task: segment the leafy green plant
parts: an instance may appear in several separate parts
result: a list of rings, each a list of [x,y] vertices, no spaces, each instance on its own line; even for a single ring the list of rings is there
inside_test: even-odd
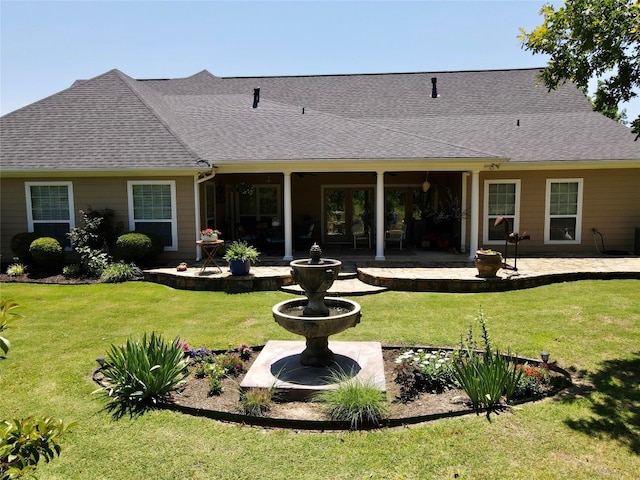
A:
[[[106,380],[106,385],[101,391],[112,399],[106,408],[118,414],[143,410],[166,399],[167,395],[178,387],[188,374],[187,367],[188,362],[185,358],[184,351],[177,338],[172,342],[165,341],[161,336],[152,332],[148,337],[145,332],[140,340],[128,339],[124,345],[120,346],[112,345],[105,357],[105,361],[102,372]]]
[[[350,427],[354,430],[364,423],[378,425],[388,412],[388,405],[382,393],[372,380],[363,380],[352,378],[343,372],[335,371],[331,373],[330,382],[336,384],[336,388],[324,390],[315,395],[312,399],[327,405],[330,418],[335,421],[350,421]]]
[[[0,301],[0,333],[7,329],[12,328],[11,324],[18,319],[24,316],[15,311],[16,309],[21,308],[19,304],[15,302],[4,299]],[[0,334],[0,358],[5,358],[10,348],[10,341]]]
[[[243,241],[234,241],[228,246],[224,256],[224,259],[228,261],[237,260],[245,262],[245,261],[249,261],[254,265],[258,260],[260,253],[256,248]]]
[[[60,437],[71,430],[75,423],[66,425],[60,419],[28,417],[21,419],[5,420],[0,423],[0,474],[2,479],[11,479],[23,477],[28,474],[32,474],[40,460],[48,462],[60,455],[61,449],[59,442]]]
[[[461,341],[459,357],[454,364],[454,376],[456,380],[469,396],[474,409],[478,410],[483,406],[487,408],[489,412],[494,410],[500,406],[503,395],[507,402],[511,400],[522,373],[511,359],[511,354],[503,355],[498,350],[492,352],[489,334],[483,314],[481,309],[477,318],[481,326],[484,349],[481,351],[474,349],[475,345],[472,328],[470,328],[465,347]]]
[[[22,232],[13,236],[10,241],[10,248],[14,254],[15,254],[19,261],[27,265],[34,265],[34,260],[29,250],[32,242],[37,239],[46,235],[35,232]]]
[[[106,240],[103,234],[103,223],[104,217],[97,212],[91,210],[87,212],[80,210],[79,212],[82,218],[82,226],[73,228],[67,235],[70,240],[75,252],[79,255],[81,272],[79,276],[85,275],[91,278],[99,278],[104,270],[109,264],[111,260],[108,254],[101,248],[106,244]],[[105,211],[105,215],[113,215],[113,212]],[[77,272],[70,271],[69,274]]]
[[[454,374],[453,357],[451,352],[440,350],[429,350],[420,348],[415,350],[411,349],[404,351],[396,358],[394,370],[395,382],[400,385],[399,399],[404,402],[414,399],[421,392],[440,393],[458,386]]]
[[[149,236],[145,234],[137,232],[131,232],[119,236],[116,242],[116,248],[119,258],[126,262],[134,262],[139,263],[152,251],[153,243]]]
[[[249,389],[240,389],[240,410],[242,414],[253,416],[263,416],[265,412],[269,411],[272,403],[273,389],[271,388],[253,388]]]
[[[121,262],[116,263],[113,263],[105,268],[100,276],[100,281],[103,283],[120,283],[142,277],[142,270],[136,265],[134,263],[128,264]]]
[[[26,272],[27,267],[24,264],[20,263],[13,263],[7,267],[6,274],[13,277],[18,276],[24,275]]]
[[[46,268],[51,268],[58,267],[62,264],[63,254],[63,250],[59,241],[52,237],[40,237],[32,242],[29,248],[29,250],[36,264]]]
[[[219,365],[213,364],[208,364],[209,384],[208,382],[209,389],[208,394],[211,396],[216,395],[220,395],[223,391],[223,387],[222,380],[224,373]]]
[[[81,265],[77,263],[65,265],[62,271],[63,275],[67,278],[79,278],[83,276],[83,269]]]

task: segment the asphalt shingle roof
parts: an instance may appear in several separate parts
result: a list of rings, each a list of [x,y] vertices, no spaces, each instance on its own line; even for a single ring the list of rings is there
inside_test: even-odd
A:
[[[87,170],[136,169],[167,170],[196,169],[202,160],[217,163],[344,159],[350,160],[439,159],[477,159],[508,158],[510,162],[640,160],[640,142],[635,142],[627,128],[592,111],[586,97],[574,86],[568,84],[551,93],[537,82],[538,69],[521,70],[287,77],[219,78],[205,71],[183,79],[155,80],[134,80],[116,69],[87,81],[78,81],[70,88],[3,117],[0,122],[2,170],[42,169]],[[260,87],[260,106],[253,110],[253,89]],[[438,98],[431,98],[433,78],[437,78]]]

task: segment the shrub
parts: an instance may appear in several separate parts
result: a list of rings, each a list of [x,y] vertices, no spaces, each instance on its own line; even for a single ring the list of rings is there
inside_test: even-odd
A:
[[[26,272],[26,267],[24,264],[20,263],[16,263],[9,265],[7,269],[6,274],[13,277],[14,276],[20,276],[25,274]]]
[[[151,248],[147,254],[140,260],[146,264],[150,262],[160,255],[164,250],[164,241],[161,235],[154,232],[146,231],[139,231],[139,233],[146,235],[151,241]]]
[[[114,263],[106,267],[102,272],[99,280],[103,283],[119,283],[142,277],[142,272],[139,267],[132,263],[130,264],[120,263]]]
[[[5,420],[0,423],[0,471],[3,479],[19,478],[28,474],[32,474],[40,460],[44,459],[47,463],[60,454],[61,448],[58,442],[60,437],[71,430],[75,423],[70,424],[65,426],[62,420],[56,420],[49,418],[42,418],[28,417],[23,419]]]
[[[67,235],[71,242],[75,251],[79,255],[81,273],[76,276],[81,276],[85,275],[90,278],[99,278],[102,274],[109,264],[111,259],[103,247],[106,249],[106,241],[100,234],[100,228],[104,218],[100,216],[94,211],[86,212],[79,210],[83,220],[83,226],[74,228],[70,231]]]
[[[348,377],[344,372],[334,372],[331,376],[331,383],[338,383],[337,388],[324,390],[314,396],[314,400],[324,403],[328,406],[330,418],[335,421],[349,421],[351,429],[355,430],[360,425],[367,423],[378,425],[388,412],[388,405],[383,394],[371,380],[360,380]]]
[[[53,268],[61,266],[63,258],[63,250],[61,244],[57,239],[50,237],[40,237],[31,243],[29,250],[36,264],[46,268]]]
[[[142,410],[164,400],[188,375],[187,367],[188,361],[184,356],[184,350],[179,346],[177,337],[173,342],[167,342],[160,336],[153,332],[148,336],[144,333],[141,340],[128,339],[125,345],[119,346],[112,345],[105,356],[105,362],[102,371],[107,382],[103,391],[112,399],[106,408],[118,414]]]
[[[148,235],[142,233],[132,232],[119,236],[116,243],[117,253],[118,257],[126,262],[132,262],[139,263],[152,251],[152,242]]]
[[[10,248],[17,257],[19,261],[27,265],[32,265],[35,263],[30,251],[30,246],[33,241],[44,236],[42,233],[30,232],[22,232],[24,233],[19,233],[13,236],[10,241]]]

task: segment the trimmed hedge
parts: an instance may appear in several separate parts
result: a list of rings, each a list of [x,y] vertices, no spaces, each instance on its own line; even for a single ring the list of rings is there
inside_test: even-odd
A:
[[[30,246],[29,250],[36,264],[46,268],[56,268],[61,266],[63,262],[63,249],[60,243],[57,239],[50,237],[42,237],[33,241]]]
[[[21,263],[28,265],[33,265],[35,262],[29,250],[32,242],[37,239],[46,236],[41,233],[31,232],[22,232],[13,236],[10,241],[10,248]]]
[[[131,232],[119,236],[116,242],[116,248],[118,257],[126,262],[133,262],[137,264],[139,263],[152,251],[153,245],[152,241],[147,234],[135,232]]]

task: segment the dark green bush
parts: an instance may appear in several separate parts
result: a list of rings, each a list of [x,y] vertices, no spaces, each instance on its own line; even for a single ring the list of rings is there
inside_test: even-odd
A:
[[[153,245],[152,241],[148,235],[136,232],[129,232],[118,237],[116,244],[117,256],[122,260],[126,262],[133,262],[137,264],[142,263],[144,258],[152,252]]]
[[[40,237],[31,243],[29,250],[36,264],[46,268],[54,268],[62,266],[63,256],[63,249],[60,243],[57,239],[50,237]]]
[[[29,250],[31,243],[35,240],[44,236],[42,233],[30,232],[22,232],[24,233],[19,233],[13,236],[10,241],[10,247],[13,252],[18,258],[20,262],[29,265],[33,265],[35,262]]]
[[[141,260],[145,263],[148,263],[152,261],[161,254],[164,250],[164,241],[161,235],[154,232],[146,231],[138,231],[134,233],[140,233],[148,236],[152,243],[151,251]]]

